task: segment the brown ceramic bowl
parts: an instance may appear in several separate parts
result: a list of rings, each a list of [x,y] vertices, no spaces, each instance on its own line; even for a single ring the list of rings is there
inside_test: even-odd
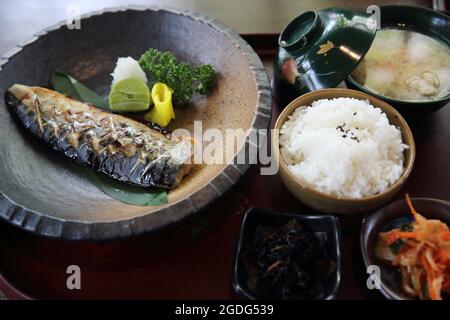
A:
[[[272,152],[276,161],[279,165],[279,173],[286,187],[301,201],[307,205],[319,211],[328,213],[356,214],[371,211],[379,207],[388,201],[400,190],[407,179],[412,169],[415,157],[415,145],[412,133],[406,122],[398,112],[386,102],[362,92],[348,89],[333,88],[335,89],[325,89],[309,93],[301,96],[290,103],[279,116],[275,125],[275,129],[272,133]],[[333,196],[316,190],[313,186],[302,180],[294,176],[290,171],[286,163],[280,155],[279,147],[279,130],[284,123],[296,108],[310,104],[316,100],[337,98],[338,97],[350,97],[360,99],[368,99],[372,105],[381,109],[387,116],[390,123],[400,128],[403,141],[410,147],[405,152],[405,169],[403,174],[399,180],[383,193],[372,196],[357,199]]]
[[[360,238],[360,244],[365,267],[376,265],[380,267],[381,285],[380,291],[386,298],[396,300],[407,300],[411,299],[409,296],[405,295],[401,289],[399,279],[400,275],[396,268],[384,264],[375,257],[374,250],[378,237],[378,233],[394,228],[400,224],[407,221],[411,217],[409,208],[405,200],[401,200],[390,204],[381,208],[376,212],[365,217],[362,224]],[[424,198],[413,198],[412,201],[416,210],[426,218],[438,219],[450,225],[450,202],[440,200]]]

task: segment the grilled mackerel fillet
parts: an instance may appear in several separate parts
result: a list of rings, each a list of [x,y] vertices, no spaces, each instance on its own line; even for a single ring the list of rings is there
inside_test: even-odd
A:
[[[182,137],[178,138],[168,132],[149,127],[139,122],[120,115],[110,113],[89,104],[72,99],[50,89],[15,84],[6,91],[5,96],[6,105],[15,113],[24,127],[36,137],[55,150],[63,154],[78,163],[103,173],[115,179],[135,185],[145,187],[156,186],[171,189],[178,185],[191,168],[192,140]]]

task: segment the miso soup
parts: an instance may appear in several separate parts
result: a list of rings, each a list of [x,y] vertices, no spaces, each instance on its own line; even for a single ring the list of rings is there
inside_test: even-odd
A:
[[[377,94],[394,99],[408,101],[430,101],[439,99],[447,95],[450,87],[450,51],[447,46],[430,37],[420,33],[401,29],[382,29],[377,32],[374,42],[363,60],[351,75],[356,82]]]

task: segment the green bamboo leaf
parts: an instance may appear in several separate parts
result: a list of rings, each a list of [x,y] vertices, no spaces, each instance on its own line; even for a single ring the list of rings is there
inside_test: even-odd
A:
[[[160,188],[152,188],[144,189],[140,187],[129,185],[125,185],[118,181],[103,175],[98,174],[97,176],[101,182],[100,189],[105,193],[117,200],[130,204],[144,206],[154,206],[168,203],[167,202],[167,195],[164,189]]]
[[[165,204],[168,202],[166,190],[159,188],[143,188],[131,185],[125,184],[89,169],[75,164],[73,166],[77,172],[100,190],[109,196],[121,202],[133,205],[144,206],[155,206]]]
[[[87,103],[90,103],[94,105],[99,108],[109,110],[109,105],[107,101],[90,89],[76,79],[65,73],[59,71],[55,71],[51,77],[51,83],[53,88],[57,91],[64,94]]]
[[[74,86],[69,78],[66,74],[59,72],[54,72],[51,76],[51,84],[54,90],[58,92],[66,95],[78,100],[82,100]]]

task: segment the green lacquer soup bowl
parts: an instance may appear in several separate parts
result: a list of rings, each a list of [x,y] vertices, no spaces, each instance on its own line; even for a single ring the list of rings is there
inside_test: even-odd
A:
[[[370,47],[376,34],[376,20],[374,16],[361,10],[341,8],[329,8],[318,12],[312,11],[305,12],[290,22],[282,31],[279,37],[279,49],[274,68],[274,92],[277,103],[281,106],[285,106],[291,101],[300,95],[320,89],[336,87],[355,69]]]

